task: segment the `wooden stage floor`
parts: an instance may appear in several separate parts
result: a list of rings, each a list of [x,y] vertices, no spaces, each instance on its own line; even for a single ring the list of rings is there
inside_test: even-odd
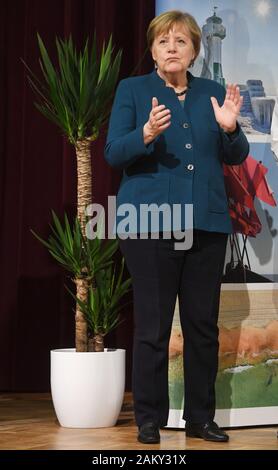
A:
[[[228,430],[230,441],[223,444],[209,443],[199,439],[185,438],[184,430],[161,430],[161,443],[154,445],[145,445],[137,442],[137,428],[134,421],[131,393],[126,394],[120,417],[115,427],[94,429],[77,429],[60,427],[57,421],[49,394],[20,393],[10,394],[1,393],[0,398],[0,450],[7,450],[113,450],[152,450],[189,450],[193,449],[200,450],[214,450],[218,449],[225,450],[278,450],[277,428],[271,427],[260,427]]]

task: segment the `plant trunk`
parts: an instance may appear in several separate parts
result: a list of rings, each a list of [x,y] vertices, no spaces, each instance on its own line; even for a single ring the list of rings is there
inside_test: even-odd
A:
[[[94,340],[93,336],[89,336],[88,341],[88,352],[93,352],[95,351]]]
[[[75,324],[76,332],[75,336],[76,348],[76,352],[87,352],[88,348],[87,327],[87,323],[82,312],[77,302],[76,304]],[[85,279],[75,278],[76,290],[76,294],[78,298],[83,302],[87,302],[88,290],[88,282],[86,278]]]
[[[77,216],[80,223],[83,236],[86,237],[86,207],[92,203],[92,181],[91,158],[90,149],[91,143],[91,139],[84,139],[86,138],[77,141],[75,146],[77,162]],[[76,321],[76,334],[75,339],[77,352],[88,352],[88,342],[87,323],[81,310],[77,302],[76,304],[76,313],[75,317]],[[88,281],[85,279],[80,279],[76,278],[75,280],[77,293],[76,291],[77,298],[86,303],[88,296]]]
[[[104,350],[104,336],[100,334],[95,334],[97,335],[94,335],[92,340],[93,346],[93,351],[98,352],[103,352]]]
[[[94,334],[91,330],[89,333],[88,331],[88,352],[94,352],[95,350],[95,341]],[[91,278],[90,286],[94,291],[95,293],[96,287],[96,282],[94,278],[92,280]]]
[[[77,141],[75,146],[76,150],[77,164],[77,217],[80,222],[83,236],[86,237],[86,215],[85,211],[87,206],[92,203],[92,180],[91,157],[90,149],[91,143],[91,139],[87,138],[86,140],[85,138]]]

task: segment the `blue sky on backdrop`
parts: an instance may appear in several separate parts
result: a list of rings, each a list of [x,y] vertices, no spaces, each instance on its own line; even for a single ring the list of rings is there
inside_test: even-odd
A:
[[[214,6],[217,6],[217,14],[221,17],[226,28],[226,37],[222,43],[222,65],[223,73],[226,83],[233,83],[244,84],[249,79],[262,79],[267,96],[278,96],[278,0],[156,0],[156,15],[168,10],[177,9],[191,13],[201,27],[206,23],[206,19],[213,14]],[[257,212],[262,223],[262,231],[255,239],[249,237],[247,244],[252,269],[258,273],[278,277],[278,208],[269,206],[256,199]],[[275,194],[276,199],[278,203],[278,166],[273,157],[270,147],[270,143],[250,143],[250,154],[255,158],[262,161],[268,169],[267,180]],[[193,74],[198,76],[201,72],[203,53],[201,49],[200,59],[194,64]],[[227,251],[227,260],[229,255]]]
[[[189,12],[194,16],[201,28],[205,23],[207,18],[213,14],[214,6],[218,6],[217,13],[221,18],[226,29],[226,37],[222,43],[222,58],[223,74],[227,82],[245,83],[247,79],[262,79],[267,95],[278,95],[278,52],[277,48],[278,40],[278,0],[163,0],[156,0],[156,15],[168,10],[177,9]],[[196,67],[195,73],[200,70],[201,59]]]

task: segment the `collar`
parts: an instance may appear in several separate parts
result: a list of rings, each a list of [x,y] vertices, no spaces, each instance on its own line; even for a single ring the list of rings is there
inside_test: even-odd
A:
[[[188,89],[184,105],[182,107],[172,87],[167,87],[164,80],[158,75],[155,68],[149,75],[151,79],[151,88],[150,88],[152,96],[156,96],[160,104],[162,103],[172,111],[172,116],[171,120],[179,123],[183,123],[185,118],[189,119],[189,109],[191,105],[192,101],[196,99],[196,95],[194,98],[194,83],[195,77],[187,70]]]
[[[164,87],[166,87],[166,84],[165,80],[161,78],[158,74],[156,69],[155,68],[151,74],[152,78],[159,84]],[[187,70],[186,73],[187,78],[188,88],[191,88],[192,84],[193,81],[195,77]],[[170,88],[172,87],[168,87],[166,88]]]

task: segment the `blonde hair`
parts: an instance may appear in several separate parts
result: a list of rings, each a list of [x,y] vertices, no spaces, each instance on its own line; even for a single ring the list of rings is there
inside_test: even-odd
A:
[[[156,37],[163,33],[168,33],[173,26],[177,24],[183,24],[188,31],[193,44],[194,49],[195,53],[195,60],[198,55],[200,51],[201,43],[201,37],[202,35],[201,30],[196,21],[194,17],[188,13],[185,13],[178,10],[171,10],[173,11],[168,11],[154,18],[149,25],[147,32],[147,43],[150,50]]]

